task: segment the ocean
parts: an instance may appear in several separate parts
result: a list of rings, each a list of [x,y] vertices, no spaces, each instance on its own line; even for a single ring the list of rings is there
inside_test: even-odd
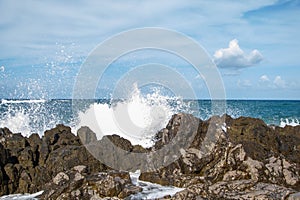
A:
[[[116,116],[121,111],[128,110],[128,114],[132,122],[142,128],[144,132],[147,130],[152,134],[165,126],[172,115],[179,112],[183,112],[190,113],[204,121],[213,115],[212,104],[212,100],[181,100],[170,98],[161,98],[158,100],[144,100],[147,99],[138,97],[127,100],[107,100],[103,99],[93,100],[84,100],[76,101],[74,109],[74,101],[70,99],[60,99],[44,100],[4,99],[0,100],[0,127],[6,127],[15,133],[22,133],[25,137],[33,133],[38,133],[41,137],[45,131],[53,128],[58,124],[63,124],[71,127],[74,134],[82,126],[88,126],[93,130],[95,124],[90,124],[90,119],[94,112],[96,118],[104,134],[120,134],[120,130],[115,126]],[[286,125],[290,125],[294,126],[299,125],[300,117],[300,100],[227,100],[222,102],[222,106],[226,106],[221,110],[234,118],[244,116],[262,119],[267,125],[275,125],[283,127]]]
[[[111,134],[117,134],[131,141],[132,144],[139,144],[145,147],[153,146],[153,136],[166,125],[173,114],[181,112],[189,113],[203,120],[205,120],[216,114],[221,115],[226,113],[235,118],[242,116],[258,118],[262,119],[267,125],[275,125],[283,127],[287,125],[295,126],[299,125],[300,117],[300,100],[228,100],[224,101],[198,100],[183,100],[179,98],[165,96],[158,93],[143,95],[137,90],[127,99],[104,99],[82,100],[60,99],[45,100],[11,99],[2,99],[0,102],[0,127],[7,127],[14,133],[20,133],[25,136],[29,136],[33,133],[38,133],[41,137],[45,131],[53,128],[58,124],[64,124],[71,127],[73,133],[76,134],[77,130],[82,126],[88,126],[96,133],[100,132],[104,135]],[[159,198],[158,194],[165,195],[169,194],[172,195],[183,188],[165,187],[155,184],[138,181],[135,183],[143,187],[143,192],[134,195],[131,199],[152,198]],[[0,199],[34,199],[43,191],[30,195],[12,195],[0,197]],[[137,180],[137,175],[133,173],[131,176]]]

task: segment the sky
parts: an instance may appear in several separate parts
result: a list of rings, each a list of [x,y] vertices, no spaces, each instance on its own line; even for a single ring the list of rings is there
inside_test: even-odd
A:
[[[133,29],[140,29],[146,27],[157,27],[176,31],[192,39],[204,48],[207,53],[216,65],[223,82],[227,99],[300,99],[300,62],[299,58],[300,46],[300,0],[273,0],[247,1],[225,0],[208,1],[200,0],[175,0],[163,1],[159,0],[143,1],[134,0],[130,1],[121,1],[76,0],[71,2],[55,0],[40,1],[36,0],[19,1],[15,0],[0,0],[0,99],[37,98],[72,98],[72,93],[75,81],[82,65],[92,51],[101,43],[119,33]],[[106,97],[120,77],[134,66],[154,62],[169,65],[186,79],[196,91],[197,98],[210,98],[204,79],[192,70],[192,66],[177,58],[164,52],[146,50],[141,52],[134,52],[117,60],[107,71],[95,95],[97,98]],[[177,44],[175,40],[169,37],[168,41]],[[157,38],[163,42],[167,39]]]

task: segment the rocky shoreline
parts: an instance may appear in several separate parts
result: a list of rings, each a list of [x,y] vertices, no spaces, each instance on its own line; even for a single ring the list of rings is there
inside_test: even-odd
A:
[[[206,121],[201,120],[187,114],[180,113],[172,117],[167,126],[156,135],[156,144],[151,148],[145,149],[138,145],[134,146],[127,140],[115,135],[102,137],[102,140],[109,139],[115,146],[128,152],[141,153],[149,153],[157,151],[172,142],[174,138],[179,137],[185,129],[180,129],[183,125],[188,127],[192,121],[198,125],[193,125],[195,132],[189,147],[180,150],[180,156],[168,165],[155,170],[142,172],[139,180],[185,188],[173,196],[166,196],[160,199],[300,199],[300,126],[293,127],[289,126],[284,127],[268,126],[260,119],[244,117],[233,119],[229,116],[213,117]],[[95,159],[83,145],[94,141],[96,137],[86,126],[79,130],[78,137],[72,133],[70,128],[63,125],[58,125],[53,129],[46,131],[41,139],[36,133],[27,138],[18,133],[13,133],[7,128],[0,128],[0,196],[15,193],[33,193],[44,190],[39,199],[130,199],[131,195],[139,192],[143,189],[133,183],[127,171],[115,170]],[[112,155],[110,159],[117,159]],[[164,159],[169,159],[167,154]]]

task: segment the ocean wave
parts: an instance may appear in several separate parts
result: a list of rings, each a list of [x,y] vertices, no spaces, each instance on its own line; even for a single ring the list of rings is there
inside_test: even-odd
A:
[[[190,105],[179,98],[162,95],[160,90],[156,90],[149,94],[143,94],[135,85],[133,91],[127,99],[119,100],[82,100],[78,106],[74,105],[77,100],[11,100],[3,100],[0,109],[0,127],[7,127],[14,133],[20,133],[27,138],[33,133],[38,133],[41,137],[45,131],[53,128],[58,124],[63,124],[71,127],[73,133],[76,134],[78,129],[83,126],[87,126],[96,133],[99,140],[104,135],[108,135],[117,134],[129,140],[134,144],[139,144],[145,147],[153,146],[153,137],[160,129],[164,128],[173,114],[180,112],[188,112]]]
[[[281,119],[280,124],[279,126],[282,127],[284,127],[288,125],[289,126],[296,126],[300,125],[299,120],[297,119],[284,118],[286,119]]]
[[[38,198],[37,197],[41,195],[44,191],[39,191],[39,192],[31,194],[15,194],[7,195],[0,197],[0,200],[13,200],[11,199],[20,200],[38,200]]]
[[[30,103],[44,103],[47,101],[43,99],[39,99],[23,100],[10,100],[2,99],[1,102],[1,104],[15,104]]]
[[[100,139],[105,135],[109,135],[116,134],[130,141],[134,145],[138,144],[148,148],[154,144],[153,137],[158,131],[165,127],[173,114],[183,111],[188,113],[188,106],[180,98],[165,96],[160,94],[159,90],[145,96],[142,95],[140,90],[135,86],[133,91],[129,98],[125,100],[116,102],[112,104],[108,103],[93,103],[83,112],[79,112],[77,125],[74,130],[75,133],[81,126],[88,126],[93,132],[97,133],[97,138]]]

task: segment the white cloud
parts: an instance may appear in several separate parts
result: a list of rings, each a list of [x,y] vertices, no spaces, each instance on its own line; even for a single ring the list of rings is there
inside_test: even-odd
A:
[[[238,80],[237,84],[239,88],[240,87],[243,88],[248,88],[252,86],[252,84],[250,80]]]
[[[217,66],[221,68],[233,68],[238,69],[252,66],[261,62],[263,58],[263,57],[259,51],[255,49],[250,54],[246,54],[240,47],[237,39],[235,39],[230,41],[229,46],[228,48],[222,48],[216,51],[214,55],[214,60]]]
[[[262,75],[259,79],[259,83],[258,83],[261,87],[274,88],[272,89],[286,88],[287,86],[286,82],[281,76],[277,75],[273,80],[273,81],[266,75]]]
[[[0,57],[10,57],[33,53],[35,55],[40,52],[44,54],[49,54],[49,46],[57,42],[74,42],[80,45],[88,53],[95,45],[108,37],[125,30],[132,28],[150,27],[155,26],[177,30],[189,35],[193,35],[193,38],[201,37],[208,41],[211,37],[215,38],[210,41],[217,44],[214,39],[220,36],[219,31],[214,29],[212,31],[209,27],[219,27],[219,25],[230,24],[226,29],[230,29],[237,26],[240,30],[244,20],[239,18],[246,12],[257,9],[267,5],[273,4],[275,0],[263,0],[244,3],[244,2],[229,0],[221,0],[218,4],[208,1],[191,1],[187,2],[178,0],[162,2],[158,0],[148,1],[141,1],[135,0],[125,3],[119,0],[115,1],[99,1],[95,0],[87,1],[81,0],[75,1],[70,4],[60,1],[48,1],[42,2],[31,0],[25,2],[13,0],[2,0],[0,3],[0,10],[1,16],[0,20],[1,34],[0,46],[5,47],[5,51],[0,52]],[[200,31],[198,27],[207,27]]]
[[[276,76],[273,82],[275,87],[280,88],[285,88],[286,86],[286,82],[280,77],[282,76]]]
[[[262,82],[269,82],[270,80],[268,76],[266,75],[262,75],[259,80]]]
[[[5,71],[5,67],[3,66],[0,67],[0,72],[4,72]]]

